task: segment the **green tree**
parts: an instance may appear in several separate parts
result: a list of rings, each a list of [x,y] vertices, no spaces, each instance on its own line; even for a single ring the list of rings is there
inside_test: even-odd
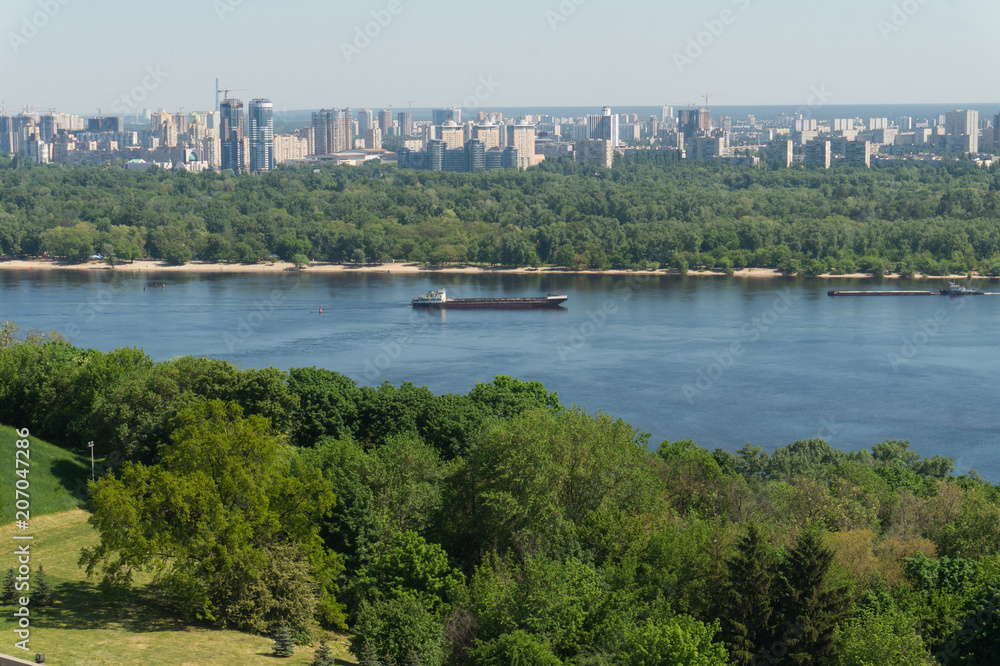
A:
[[[909,615],[896,611],[880,614],[865,610],[839,629],[836,638],[836,650],[829,663],[835,666],[868,666],[878,664],[890,664],[901,666],[922,666],[929,663],[930,654],[917,630],[917,621]]]
[[[295,640],[291,629],[286,623],[281,623],[278,627],[274,635],[274,641],[272,649],[272,654],[277,657],[286,658],[294,655],[295,647]]]
[[[94,511],[90,519],[102,538],[98,546],[84,549],[80,559],[89,576],[100,570],[104,587],[128,586],[137,570],[151,571],[167,598],[184,614],[260,632],[271,630],[278,621],[286,620],[297,630],[303,630],[314,614],[327,623],[344,622],[335,594],[334,578],[341,566],[339,557],[324,550],[317,521],[333,506],[334,497],[318,471],[292,464],[291,456],[269,435],[270,425],[262,416],[245,417],[238,404],[208,401],[178,414],[176,430],[158,465],[126,463],[118,474],[101,479],[90,487]]]
[[[687,615],[678,615],[664,622],[650,620],[633,628],[626,632],[623,648],[619,656],[619,662],[625,666],[659,666],[666,664],[681,666],[724,666],[729,663],[726,651],[722,644],[713,641],[719,630],[718,624],[704,624]]]
[[[336,666],[337,661],[333,654],[332,650],[329,646],[325,639],[321,639],[320,645],[315,654],[310,666]]]
[[[53,603],[53,591],[49,582],[43,566],[40,564],[34,577],[31,601],[34,606],[39,607],[51,606]]]
[[[562,663],[547,644],[536,636],[522,630],[515,630],[488,641],[481,642],[469,655],[469,662],[471,666],[558,666]]]
[[[375,648],[371,641],[365,641],[362,654],[356,655],[358,658],[358,666],[383,666],[376,653]]]
[[[774,604],[772,591],[775,575],[775,563],[758,525],[751,523],[745,535],[738,544],[736,555],[727,562],[728,579],[727,592],[727,604],[722,614],[723,637],[729,648],[733,664],[750,665],[766,641],[772,637]]]
[[[833,643],[836,626],[849,615],[851,601],[846,587],[834,585],[830,579],[830,571],[834,555],[823,543],[818,530],[810,529],[804,531],[786,557],[780,568],[780,578],[777,586],[779,616],[785,630],[787,657],[782,663],[815,665],[833,652]]]
[[[0,603],[5,604],[13,604],[17,597],[15,590],[15,579],[16,577],[14,568],[10,567],[4,576],[0,590]]]
[[[527,409],[542,408],[556,411],[561,409],[556,393],[547,391],[540,381],[525,381],[507,376],[497,376],[491,384],[477,382],[468,395],[471,400],[485,408],[488,413],[503,418],[508,418],[519,414]]]
[[[350,642],[350,651],[360,660],[367,650],[367,645],[371,645],[375,654],[380,656],[387,666],[402,666],[411,650],[415,652],[424,666],[440,666],[444,661],[446,654],[442,620],[425,603],[413,596],[402,595],[382,600],[362,603],[352,628],[353,632]]]

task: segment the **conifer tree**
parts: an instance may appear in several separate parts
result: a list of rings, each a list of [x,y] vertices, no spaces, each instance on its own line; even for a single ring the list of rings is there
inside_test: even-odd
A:
[[[358,661],[358,666],[383,666],[381,661],[377,657],[374,646],[373,646],[370,641],[365,644],[364,652]]]
[[[51,587],[47,579],[43,566],[40,565],[36,573],[34,583],[34,588],[32,596],[32,604],[37,607],[51,606],[53,602],[53,596]]]
[[[313,666],[334,666],[336,661],[332,653],[331,649],[327,644],[325,639],[321,639],[320,647],[316,651],[312,665]]]
[[[782,564],[778,590],[782,636],[788,653],[781,663],[812,666],[821,663],[822,659],[832,653],[835,627],[849,614],[851,601],[846,587],[832,587],[827,577],[835,554],[824,545],[818,530],[808,530],[802,534]]]
[[[767,544],[757,524],[750,524],[747,533],[739,542],[736,555],[727,562],[727,602],[722,614],[724,637],[731,655],[732,663],[744,666],[752,663],[772,634],[772,618],[774,613],[773,590],[775,575],[774,562],[767,549]]]
[[[404,666],[421,666],[421,662],[418,655],[412,649],[408,655]]]
[[[13,567],[10,567],[4,577],[2,585],[2,591],[0,591],[0,603],[5,604],[13,604],[16,598],[15,589],[15,572]]]
[[[278,657],[290,657],[294,654],[295,644],[294,636],[288,625],[283,623],[278,628],[274,637],[273,654]]]

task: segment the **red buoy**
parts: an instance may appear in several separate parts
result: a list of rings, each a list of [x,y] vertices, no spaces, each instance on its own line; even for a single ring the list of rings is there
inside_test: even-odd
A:
[[[319,314],[322,314],[323,310],[321,305],[319,308]]]

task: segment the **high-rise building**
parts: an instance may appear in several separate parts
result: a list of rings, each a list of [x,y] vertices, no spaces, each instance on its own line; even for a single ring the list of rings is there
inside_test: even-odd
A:
[[[225,171],[229,170],[243,174],[246,155],[244,151],[244,117],[242,100],[227,98],[220,103],[220,129],[219,134],[221,149],[221,169]]]
[[[619,116],[612,115],[609,107],[603,107],[601,115],[592,115],[588,116],[589,139],[608,141],[613,148],[619,146]]]
[[[440,108],[432,110],[432,125],[443,125],[450,120],[455,122],[461,124],[461,108],[448,107],[450,108]]]
[[[363,109],[358,111],[357,117],[358,123],[358,133],[366,137],[370,129],[371,130],[374,125],[374,112],[370,109]]]
[[[273,104],[269,99],[260,98],[251,100],[248,109],[249,131],[250,146],[249,150],[250,164],[249,170],[254,173],[261,173],[273,170],[274,164]]]
[[[665,123],[669,122],[673,119],[674,113],[674,108],[671,106],[665,105],[662,107],[662,111],[660,120]]]
[[[683,133],[686,140],[690,140],[711,129],[711,117],[709,111],[705,109],[682,109],[678,111],[678,126],[677,131]]]
[[[481,123],[472,125],[472,138],[483,143],[484,150],[488,150],[500,147],[500,126],[490,123]]]
[[[382,136],[380,128],[377,126],[373,126],[366,131],[365,138],[365,149],[377,149],[382,147]]]
[[[314,136],[313,143],[314,154],[321,155],[338,153],[351,148],[351,135],[344,112],[339,109],[323,109],[312,114],[312,124]]]
[[[453,121],[448,121],[437,130],[437,139],[446,143],[446,149],[458,149],[463,147],[465,142],[464,130],[463,126]]]
[[[42,115],[39,120],[39,135],[41,140],[47,143],[52,141],[53,137],[58,133],[58,124],[56,116],[49,114],[47,115]]]
[[[412,136],[413,130],[410,110],[404,112],[398,112],[397,117],[398,131],[403,136]]]
[[[379,118],[378,125],[383,135],[388,135],[392,126],[392,119],[391,110],[387,109],[382,109],[379,113]]]
[[[979,112],[971,109],[947,111],[945,115],[945,136],[960,137],[968,137],[967,139],[954,141],[956,145],[969,149],[959,152],[979,152]]]
[[[855,166],[870,167],[871,149],[871,145],[869,141],[847,141],[845,148],[845,164]]]
[[[808,142],[805,147],[805,156],[804,163],[808,166],[818,166],[824,168],[830,168],[832,161],[831,141],[817,139]]]
[[[507,134],[506,147],[515,149],[517,152],[517,168],[523,170],[529,167],[535,154],[535,126],[524,121],[520,121],[517,123],[506,126]]]
[[[793,142],[788,139],[777,139],[772,141],[768,144],[767,151],[767,163],[770,168],[790,168],[793,162]]]

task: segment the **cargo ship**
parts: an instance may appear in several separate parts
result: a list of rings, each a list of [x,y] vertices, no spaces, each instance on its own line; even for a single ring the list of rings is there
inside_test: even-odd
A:
[[[414,298],[411,302],[412,307],[437,308],[472,309],[525,309],[554,308],[558,307],[567,300],[568,296],[564,294],[551,294],[541,297],[479,298],[470,298],[448,299],[445,289],[438,289]]]

